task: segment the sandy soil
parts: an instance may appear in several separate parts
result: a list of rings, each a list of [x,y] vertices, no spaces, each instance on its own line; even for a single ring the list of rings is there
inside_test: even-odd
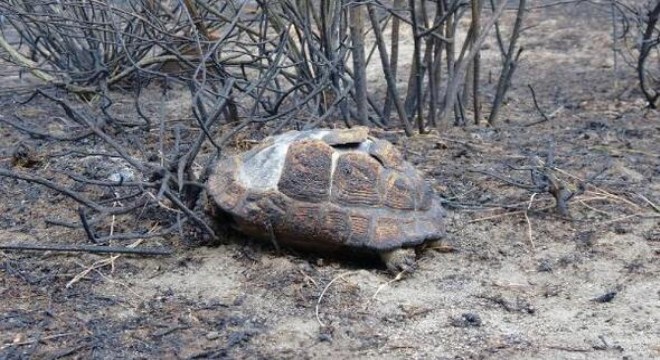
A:
[[[523,42],[525,51],[497,128],[444,126],[431,134],[405,138],[396,134],[387,136],[416,164],[447,202],[449,234],[444,252],[428,249],[420,254],[418,272],[396,283],[381,266],[288,251],[281,252],[243,238],[217,247],[185,247],[186,240],[175,236],[145,240],[145,244],[175,247],[175,256],[161,258],[119,257],[73,254],[0,252],[0,358],[219,358],[316,359],[320,358],[409,359],[647,359],[660,357],[660,113],[644,108],[632,70],[613,61],[608,23],[592,9],[571,7],[531,12]],[[83,231],[46,225],[45,217],[76,222],[76,204],[44,188],[4,178],[0,182],[0,244],[24,242],[84,243]],[[537,194],[496,179],[492,174],[530,184],[530,173],[511,168],[529,166],[530,156],[544,156],[553,151],[557,176],[575,189],[584,178],[592,181],[569,205],[572,220],[557,215],[550,194]],[[20,107],[21,94],[2,94],[0,116],[11,117],[14,110],[30,121],[41,121],[54,130],[64,121],[53,108],[37,101]],[[0,163],[6,167],[18,141],[28,142],[44,153],[63,151],[62,145],[30,138],[0,123]],[[527,127],[541,118],[532,101],[527,84],[533,85],[542,109],[553,117],[550,121]],[[108,160],[89,155],[70,165],[90,171]],[[52,165],[62,167],[70,157],[50,158],[36,167],[37,173]],[[181,106],[171,105],[163,114],[172,118],[189,116]],[[145,230],[158,226],[158,213],[141,220]],[[492,43],[484,48],[484,61],[498,61]],[[90,151],[105,151],[101,142],[75,144]],[[491,99],[495,83],[485,83],[485,99]],[[158,115],[159,102],[146,105]],[[8,80],[13,74],[11,69],[2,72]],[[510,210],[516,204],[530,211]],[[75,277],[90,268],[83,278]]]

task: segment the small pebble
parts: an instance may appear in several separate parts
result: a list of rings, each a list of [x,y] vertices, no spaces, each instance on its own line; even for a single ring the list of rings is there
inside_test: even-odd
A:
[[[206,338],[209,340],[214,340],[220,337],[220,333],[216,331],[213,331],[206,334]]]
[[[593,301],[601,303],[605,303],[610,302],[614,299],[617,294],[617,291],[610,291],[593,299]]]
[[[479,327],[482,325],[482,321],[480,317],[477,313],[469,312],[462,314],[458,317],[452,319],[451,324],[456,327]]]

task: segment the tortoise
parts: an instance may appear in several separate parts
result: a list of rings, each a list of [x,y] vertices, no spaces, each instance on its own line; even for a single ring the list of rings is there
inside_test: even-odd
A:
[[[249,151],[222,159],[216,164],[207,184],[212,206],[230,216],[233,227],[246,235],[273,240],[277,244],[324,252],[377,253],[391,272],[412,271],[415,267],[415,247],[428,242],[439,240],[445,236],[444,213],[439,198],[419,173],[390,142],[369,136],[369,129],[363,126],[350,129],[320,129],[289,132],[265,139],[262,143]]]

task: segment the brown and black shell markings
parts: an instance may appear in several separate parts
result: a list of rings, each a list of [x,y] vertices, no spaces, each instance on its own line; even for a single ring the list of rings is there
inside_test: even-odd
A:
[[[369,137],[366,127],[342,130],[315,130],[287,133],[269,139],[251,151],[221,160],[209,181],[209,193],[219,208],[231,215],[238,230],[256,237],[273,237],[280,244],[316,249],[352,248],[380,252],[398,248],[418,245],[427,240],[437,240],[444,236],[444,211],[440,204],[440,200],[412,165],[405,161],[397,149],[389,142]]]

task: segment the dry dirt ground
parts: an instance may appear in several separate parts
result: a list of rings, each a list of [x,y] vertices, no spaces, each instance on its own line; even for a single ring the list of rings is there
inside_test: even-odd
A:
[[[390,135],[447,201],[449,234],[444,251],[429,249],[420,253],[418,272],[396,283],[379,265],[330,259],[287,250],[282,253],[242,238],[218,247],[188,248],[180,237],[150,238],[144,244],[173,246],[174,256],[153,258],[75,254],[0,252],[0,358],[227,358],[304,359],[331,358],[480,359],[658,359],[660,355],[660,113],[644,108],[632,70],[620,63],[614,66],[609,19],[593,8],[569,7],[531,12],[522,45],[526,48],[498,127],[445,127],[434,133],[408,139]],[[76,204],[40,186],[2,177],[0,181],[0,244],[49,242],[73,244],[86,242],[82,230],[46,225],[44,218],[76,221]],[[544,156],[554,153],[555,174],[575,190],[584,179],[591,180],[569,204],[572,219],[558,216],[549,194],[537,194],[494,178],[494,174],[530,184],[530,172],[513,169],[529,165],[530,155]],[[9,117],[16,109],[33,122],[49,119],[50,126],[58,127],[57,110],[35,101],[28,108],[17,105],[22,95],[3,93],[0,116]],[[8,168],[11,151],[19,141],[29,141],[43,152],[62,153],[62,146],[31,138],[0,124],[0,165]],[[528,83],[534,87],[541,108],[552,116],[551,121],[525,127],[541,118],[531,100]],[[30,170],[41,174],[51,161],[61,167],[68,157],[54,157]],[[172,105],[166,116],[188,116],[185,109]],[[103,144],[85,141],[76,145],[92,151]],[[492,46],[484,50],[486,59],[495,54]],[[146,106],[157,114],[158,103]],[[494,85],[486,84],[487,99]],[[158,226],[154,219],[146,228]]]

